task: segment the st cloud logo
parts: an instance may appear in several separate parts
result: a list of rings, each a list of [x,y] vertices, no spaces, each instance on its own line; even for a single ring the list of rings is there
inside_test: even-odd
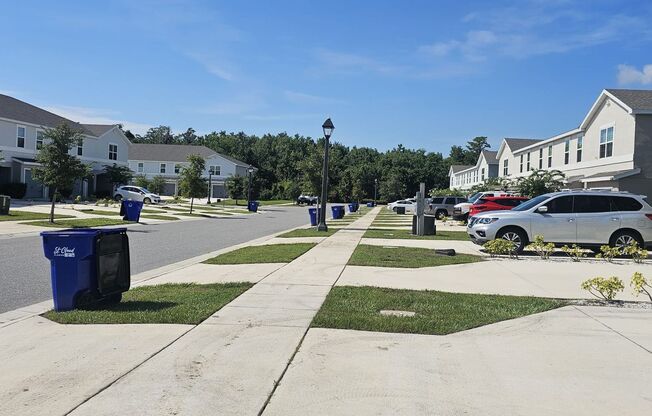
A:
[[[61,257],[74,258],[75,256],[75,248],[61,247],[55,247],[54,252],[54,256],[57,257]]]

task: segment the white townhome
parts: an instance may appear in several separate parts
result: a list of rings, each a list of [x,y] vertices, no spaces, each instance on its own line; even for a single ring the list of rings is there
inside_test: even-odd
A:
[[[519,139],[504,139],[498,151],[499,176],[513,178],[528,175],[530,171],[538,169],[562,171],[566,176],[566,187],[571,188],[610,188],[648,195],[652,195],[652,90],[643,90],[604,89],[585,117],[577,128],[543,140]],[[451,178],[451,183],[457,183],[458,178]],[[462,172],[455,172],[455,177]]]
[[[137,175],[142,175],[149,179],[159,176],[163,177],[166,183],[162,195],[177,195],[179,191],[179,174],[182,168],[187,165],[187,158],[191,155],[200,155],[205,159],[206,165],[204,177],[211,180],[211,197],[222,198],[227,196],[225,181],[229,176],[248,176],[248,164],[230,157],[220,154],[205,146],[170,144],[139,144],[133,143],[130,148],[129,167]]]
[[[480,155],[475,165],[452,165],[449,171],[450,184],[450,188],[460,189],[464,190],[469,189],[475,185],[482,184],[486,179],[498,176],[498,162],[496,158],[497,152],[495,151],[483,150]]]
[[[112,186],[102,172],[105,165],[127,165],[130,142],[124,135],[118,125],[102,125],[80,124],[9,96],[0,94],[0,149],[3,158],[0,162],[0,185],[15,182],[25,183],[27,187],[25,198],[32,199],[49,198],[48,189],[32,179],[32,169],[40,165],[36,161],[36,156],[44,141],[43,135],[45,128],[53,128],[65,122],[83,133],[83,143],[71,150],[71,154],[75,155],[85,163],[91,166],[92,176],[75,184],[72,195],[88,196],[93,194],[110,196]]]

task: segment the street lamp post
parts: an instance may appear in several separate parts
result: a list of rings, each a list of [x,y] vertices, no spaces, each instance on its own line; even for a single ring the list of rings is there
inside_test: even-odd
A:
[[[376,206],[377,192],[378,179],[376,177],[374,180],[374,197],[373,204],[374,208]]]
[[[248,207],[249,207],[251,200],[251,181],[252,173],[254,172],[254,168],[250,165],[248,168]]]
[[[322,179],[321,200],[319,211],[319,221],[317,229],[319,231],[327,231],[328,229],[326,222],[326,207],[327,199],[328,177],[329,149],[329,140],[334,129],[334,125],[329,117],[322,125],[325,140],[324,149],[324,155]]]
[[[210,170],[209,172],[208,191],[207,204],[209,204],[211,203],[212,185],[212,173]]]

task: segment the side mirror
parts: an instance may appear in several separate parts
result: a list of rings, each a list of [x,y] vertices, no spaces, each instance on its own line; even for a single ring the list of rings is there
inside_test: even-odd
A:
[[[542,206],[538,207],[536,211],[539,213],[547,213],[548,211],[548,207],[546,206]]]

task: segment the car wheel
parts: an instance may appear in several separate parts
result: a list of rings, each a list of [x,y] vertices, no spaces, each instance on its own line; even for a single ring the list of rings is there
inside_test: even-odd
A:
[[[609,245],[612,247],[617,247],[622,249],[630,245],[635,242],[637,243],[639,247],[643,247],[643,242],[639,234],[632,231],[626,230],[617,231],[611,238]]]
[[[147,197],[143,199],[143,203],[146,204],[151,204],[151,199]]]
[[[435,215],[438,220],[440,220],[449,213],[445,210],[439,209],[441,210],[437,210]]]
[[[122,196],[120,194],[116,194],[114,197],[115,202],[116,201],[120,201],[122,200]]]
[[[392,210],[395,212],[397,212],[397,207],[393,207]]]
[[[522,253],[527,244],[527,236],[524,231],[517,228],[507,228],[500,231],[497,237],[508,241],[512,243],[514,247],[514,252],[518,254]]]

